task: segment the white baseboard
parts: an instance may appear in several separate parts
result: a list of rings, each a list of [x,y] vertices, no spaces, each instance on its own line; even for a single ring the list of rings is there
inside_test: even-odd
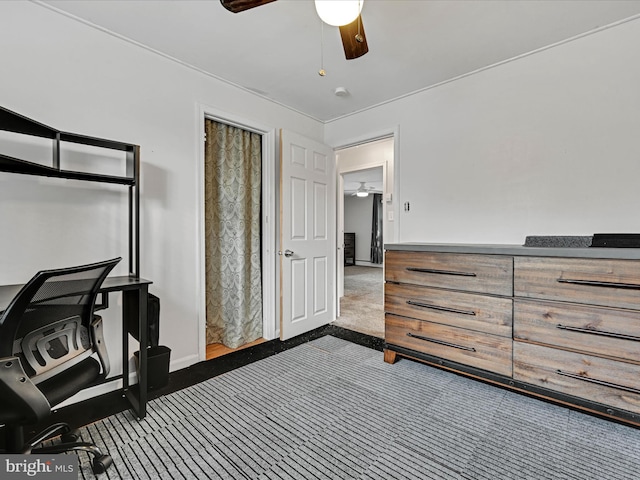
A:
[[[383,268],[383,264],[377,264],[366,261],[356,260],[356,266],[362,266],[379,268]]]

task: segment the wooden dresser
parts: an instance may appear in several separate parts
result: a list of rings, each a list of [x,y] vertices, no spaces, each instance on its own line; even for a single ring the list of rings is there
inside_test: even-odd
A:
[[[546,248],[510,246],[398,244],[386,245],[385,272],[385,361],[392,364],[399,355],[419,360],[433,365],[629,423],[640,425],[640,249],[580,248]]]

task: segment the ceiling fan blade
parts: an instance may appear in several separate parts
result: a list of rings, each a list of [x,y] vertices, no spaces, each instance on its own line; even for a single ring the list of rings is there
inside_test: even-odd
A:
[[[234,13],[237,13],[272,2],[277,0],[219,0],[224,8]]]
[[[341,36],[346,59],[349,60],[361,57],[369,51],[361,16],[358,16],[358,18],[349,24],[339,27]]]

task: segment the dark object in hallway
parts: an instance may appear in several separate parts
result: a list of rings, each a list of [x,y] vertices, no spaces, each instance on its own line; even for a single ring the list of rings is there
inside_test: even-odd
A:
[[[355,233],[344,233],[344,266],[354,266],[356,261],[355,244]]]

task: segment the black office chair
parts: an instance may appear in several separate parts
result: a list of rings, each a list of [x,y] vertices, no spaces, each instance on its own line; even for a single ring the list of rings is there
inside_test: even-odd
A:
[[[8,453],[52,454],[73,451],[84,451],[92,455],[92,468],[95,473],[102,473],[113,461],[92,443],[79,442],[79,432],[71,430],[68,424],[58,423],[41,432],[28,442],[24,442],[23,426],[39,423],[51,414],[52,408],[89,386],[106,377],[109,371],[109,361],[103,337],[101,317],[94,314],[97,293],[107,275],[121,259],[116,259],[77,267],[40,271],[24,286],[0,315],[0,423],[5,428],[5,448]],[[43,442],[61,434],[63,443],[37,447]]]

